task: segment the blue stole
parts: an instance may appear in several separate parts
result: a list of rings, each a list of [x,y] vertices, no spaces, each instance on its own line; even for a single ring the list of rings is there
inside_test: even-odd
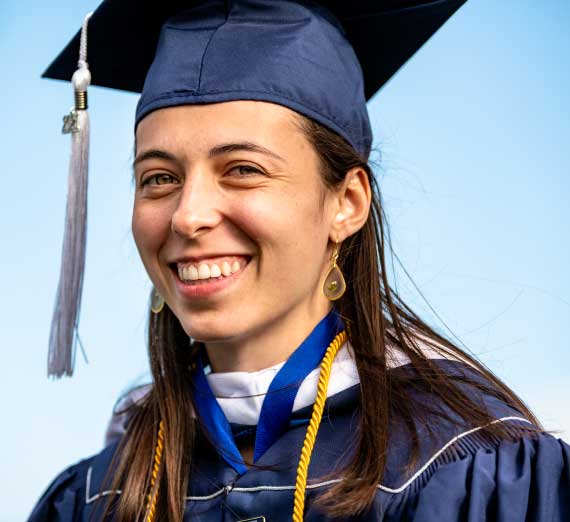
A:
[[[254,449],[254,463],[258,460],[265,452],[287,429],[295,398],[301,384],[308,374],[320,364],[329,345],[343,327],[342,321],[334,309],[320,321],[310,334],[288,359],[273,379],[263,402],[256,433]],[[198,357],[198,364],[193,377],[195,389],[194,396],[198,417],[205,427],[210,437],[226,462],[236,470],[240,475],[246,472],[247,468],[235,443],[231,428],[206,379],[202,357]]]

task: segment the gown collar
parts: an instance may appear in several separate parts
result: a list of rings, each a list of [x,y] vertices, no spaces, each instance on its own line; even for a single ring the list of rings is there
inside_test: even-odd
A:
[[[254,426],[258,424],[262,406],[272,380],[285,363],[284,362],[255,372],[206,373],[206,378],[211,390],[229,423],[245,426]],[[359,377],[350,346],[346,342],[340,349],[333,363],[329,385],[327,391],[327,398],[355,385],[359,384]],[[320,370],[318,366],[310,372],[301,383],[293,403],[292,413],[314,403]]]

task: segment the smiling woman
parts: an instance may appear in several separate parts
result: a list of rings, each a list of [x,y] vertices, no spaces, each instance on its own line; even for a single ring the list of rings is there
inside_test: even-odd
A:
[[[108,445],[102,452],[68,468],[50,485],[29,520],[309,521],[335,520],[496,521],[565,520],[570,516],[570,447],[546,433],[518,396],[477,361],[427,325],[391,288],[386,269],[387,251],[380,192],[368,162],[372,138],[365,102],[463,2],[358,2],[348,10],[343,2],[244,0],[198,0],[184,9],[140,7],[140,37],[161,32],[157,42],[124,78],[101,49],[115,50],[135,5],[126,0],[103,3],[89,20],[91,63],[97,63],[97,84],[142,91],[136,115],[135,192],[131,231],[154,290],[149,321],[149,351],[153,383],[130,394],[112,427]],[[77,54],[78,36],[47,71],[50,77],[67,76]],[[71,116],[75,138],[86,133],[86,114]],[[85,78],[86,23],[79,69]],[[382,53],[363,52],[378,39]],[[70,352],[68,344],[56,344],[55,351]],[[83,83],[76,98],[85,100]]]

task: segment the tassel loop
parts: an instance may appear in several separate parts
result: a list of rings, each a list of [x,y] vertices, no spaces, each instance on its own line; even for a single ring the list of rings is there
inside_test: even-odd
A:
[[[87,33],[88,23],[92,13],[89,13],[85,18],[82,27],[80,39],[80,46],[78,63],[78,67],[72,77],[71,82],[74,90],[75,102],[74,108],[67,114],[63,118],[62,134],[76,133],[80,131],[79,119],[77,111],[86,111],[88,107],[87,89],[91,82],[91,75],[87,61]]]

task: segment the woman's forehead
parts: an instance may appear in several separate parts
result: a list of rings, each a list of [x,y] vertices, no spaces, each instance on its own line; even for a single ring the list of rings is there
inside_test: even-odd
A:
[[[271,150],[276,149],[280,150],[285,154],[308,148],[308,142],[299,125],[300,116],[289,108],[265,101],[239,100],[220,103],[178,106],[164,108],[154,111],[141,120],[136,131],[137,150],[148,147],[187,147],[190,143],[195,150],[209,150],[224,143],[252,143]]]

